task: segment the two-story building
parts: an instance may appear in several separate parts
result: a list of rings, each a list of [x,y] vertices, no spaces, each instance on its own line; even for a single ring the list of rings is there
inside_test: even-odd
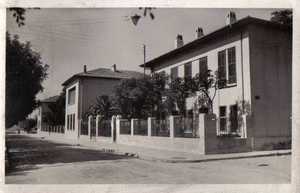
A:
[[[95,103],[98,96],[105,95],[112,96],[115,87],[119,84],[122,79],[126,79],[143,77],[145,74],[138,72],[134,71],[122,70],[118,70],[115,64],[110,68],[100,68],[92,70],[87,71],[85,64],[83,72],[74,75],[68,79],[62,84],[66,90],[65,131],[65,137],[74,139],[78,139],[80,136],[81,124],[84,114],[88,111],[89,107]]]
[[[247,124],[248,136],[252,141],[253,149],[260,148],[267,143],[275,143],[291,140],[291,121],[292,97],[292,28],[288,26],[283,25],[269,21],[251,17],[236,20],[235,14],[231,11],[227,16],[225,26],[206,35],[203,34],[203,30],[199,27],[196,31],[196,39],[184,45],[182,35],[178,35],[175,41],[175,49],[159,56],[147,62],[144,67],[149,68],[153,73],[166,73],[173,79],[177,77],[195,76],[198,73],[204,72],[208,69],[217,74],[219,83],[213,103],[213,113],[217,115],[219,133],[236,133],[238,129],[238,117],[241,112],[250,115],[250,120]],[[197,97],[191,97],[186,100],[188,109],[191,109]]]

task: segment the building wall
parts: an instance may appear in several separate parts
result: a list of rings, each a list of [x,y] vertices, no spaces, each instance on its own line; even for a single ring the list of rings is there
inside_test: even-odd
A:
[[[73,139],[78,137],[79,135],[79,125],[80,123],[78,119],[78,113],[79,107],[78,103],[79,99],[79,91],[80,87],[79,82],[78,80],[70,84],[66,87],[66,101],[65,106],[66,104],[65,119],[65,132],[66,136]],[[68,104],[69,92],[70,89],[74,88],[75,88],[75,103],[71,105]],[[68,129],[68,123],[67,125],[68,119],[68,115],[73,115],[71,114],[75,114],[74,127],[74,129]]]
[[[169,75],[172,67],[178,66],[178,73],[179,77],[184,77],[184,64],[188,62],[192,62],[192,74],[193,76],[199,73],[199,60],[197,59],[207,56],[208,65],[208,69],[212,70],[214,74],[218,68],[218,52],[228,48],[235,47],[236,51],[236,65],[237,83],[231,87],[220,89],[217,90],[216,95],[213,102],[213,111],[217,116],[219,113],[219,106],[227,106],[227,113],[229,117],[229,105],[233,105],[240,101],[244,100],[251,104],[250,76],[249,57],[249,38],[248,34],[247,29],[238,32],[228,33],[227,36],[219,37],[212,41],[208,44],[199,45],[198,48],[189,51],[180,56],[174,57],[171,59],[160,64],[160,66],[153,69],[154,72],[160,72],[164,71]],[[192,97],[187,99],[187,108],[191,109],[196,98]],[[215,91],[211,88],[210,92],[212,95]]]
[[[95,104],[96,102],[96,98],[99,96],[104,95],[108,95],[108,96],[112,95],[115,88],[120,82],[120,79],[108,79],[90,78],[86,78],[81,80],[80,79],[80,84],[82,96],[81,97],[82,104],[80,107],[79,106],[81,115],[82,115],[88,110],[90,106]]]
[[[291,88],[292,84],[292,38],[292,34],[285,30],[276,30],[256,25],[252,25],[250,28],[250,44],[251,56],[250,54],[251,72],[252,96],[251,96],[253,103],[252,108],[253,114],[252,118],[253,136],[257,138],[256,142],[256,146],[259,146],[267,140],[262,137],[271,137],[275,139],[278,138],[278,142],[283,139],[279,137],[287,137],[291,136],[291,120],[292,98],[291,96],[292,92]]]

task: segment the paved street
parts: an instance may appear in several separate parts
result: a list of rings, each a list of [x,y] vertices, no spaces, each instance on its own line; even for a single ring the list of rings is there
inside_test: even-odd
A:
[[[266,157],[216,161],[196,163],[169,163],[150,161],[146,161],[130,157],[86,149],[80,147],[54,143],[30,137],[17,135],[8,135],[6,139],[11,152],[10,157],[12,167],[6,174],[6,183],[11,184],[76,184],[80,183],[87,184],[108,184],[122,183],[155,184],[163,183],[167,184],[202,183],[290,183],[290,171],[291,159],[290,155]]]

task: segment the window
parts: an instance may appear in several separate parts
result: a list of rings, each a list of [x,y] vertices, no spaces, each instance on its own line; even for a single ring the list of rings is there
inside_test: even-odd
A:
[[[226,106],[221,106],[219,107],[219,111],[220,127],[220,131],[226,131],[227,125],[226,110]]]
[[[73,125],[73,121],[72,117],[73,119],[72,115],[68,115],[70,116],[70,130],[72,130]]]
[[[191,78],[192,76],[192,64],[193,63],[189,62],[185,64],[184,67],[184,77],[187,78]]]
[[[230,132],[237,132],[238,126],[238,118],[237,120],[238,108],[236,104],[235,105],[231,105],[230,108]]]
[[[226,86],[226,51],[224,50],[219,52],[218,53],[218,70],[219,88],[222,88]]]
[[[172,68],[171,69],[171,81],[176,80],[174,79],[178,78],[178,67],[174,67]]]
[[[67,115],[67,130],[69,130],[70,121],[69,120],[69,115]]]
[[[203,82],[199,84],[203,85],[204,84],[202,83],[207,81],[208,71],[207,61],[207,57],[203,57],[199,59],[199,69],[200,81]]]
[[[72,129],[75,130],[75,114],[71,115],[73,116],[73,125]]]
[[[75,87],[71,89],[68,91],[68,104],[71,105],[75,104]]]
[[[237,80],[236,75],[236,52],[235,47],[234,47],[229,48],[229,49],[218,52],[218,72],[219,84],[219,88],[223,88],[224,87],[228,84],[232,84],[236,83]],[[227,64],[226,61],[226,50],[227,52]]]
[[[236,83],[236,56],[235,47],[233,47],[228,49],[228,82],[229,84]]]

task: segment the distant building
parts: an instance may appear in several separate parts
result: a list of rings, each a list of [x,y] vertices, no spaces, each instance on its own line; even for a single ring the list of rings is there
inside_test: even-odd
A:
[[[58,96],[53,96],[40,101],[38,108],[36,109],[37,113],[37,127],[38,131],[41,131],[45,126],[49,124],[46,119],[46,114],[50,111],[49,106],[49,104],[55,103],[58,100],[59,96],[57,95]]]
[[[265,143],[274,143],[291,139],[291,131],[292,87],[292,28],[287,26],[264,20],[251,17],[247,17],[237,21],[234,13],[230,12],[226,19],[226,26],[225,26],[204,36],[202,27],[196,30],[196,39],[190,43],[184,44],[184,39],[182,35],[178,35],[175,41],[175,49],[149,61],[144,65],[154,73],[167,73],[171,78],[192,76],[210,69],[213,73],[218,71],[218,78],[222,84],[219,84],[213,104],[213,112],[217,115],[218,125],[218,133],[234,134],[239,133],[238,122],[239,111],[247,111],[251,116],[248,127],[248,138],[252,140],[252,144],[254,148],[262,146]],[[191,110],[197,97],[189,97],[187,100],[187,108]]]
[[[101,95],[109,95],[107,96],[113,95],[114,87],[118,85],[122,79],[126,79],[143,77],[143,73],[137,72],[136,71],[118,70],[115,64],[110,69],[104,68],[100,68],[88,71],[84,65],[83,72],[74,75],[65,81],[63,84],[66,90],[66,102],[65,125],[65,131],[66,137],[75,138],[80,137],[81,122],[84,115],[88,110],[90,106],[96,102],[96,98]]]

